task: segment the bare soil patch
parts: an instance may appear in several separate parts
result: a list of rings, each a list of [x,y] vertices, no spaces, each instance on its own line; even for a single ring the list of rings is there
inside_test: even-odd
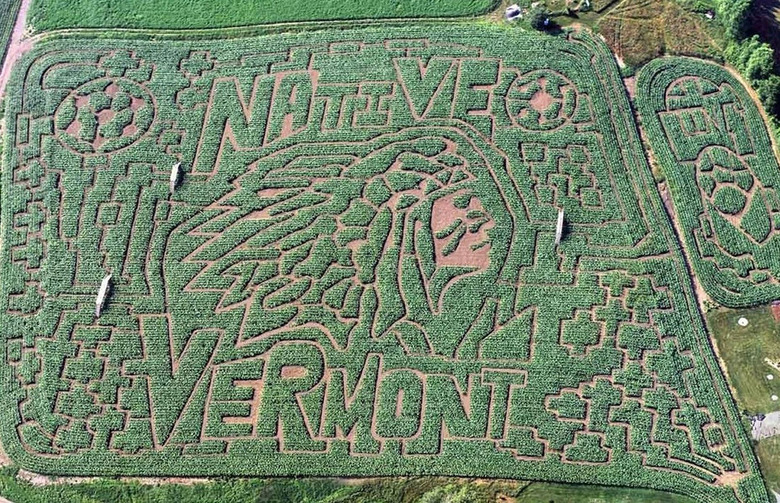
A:
[[[780,301],[775,301],[771,304],[771,308],[772,314],[776,322],[780,322]]]
[[[624,84],[628,94],[631,99],[635,99],[636,95],[636,77],[629,77],[624,79]]]
[[[307,373],[307,369],[302,366],[292,365],[288,365],[281,368],[281,378],[300,378],[305,377]]]

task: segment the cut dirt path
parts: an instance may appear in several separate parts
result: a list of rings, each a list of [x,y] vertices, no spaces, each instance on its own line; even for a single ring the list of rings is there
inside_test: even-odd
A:
[[[32,40],[25,37],[26,24],[27,14],[32,0],[23,0],[12,32],[11,39],[5,59],[0,70],[0,97],[4,94],[6,85],[10,77],[12,67],[32,46]]]

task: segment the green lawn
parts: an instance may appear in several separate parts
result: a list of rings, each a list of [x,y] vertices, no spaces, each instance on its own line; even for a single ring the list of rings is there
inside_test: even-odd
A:
[[[780,374],[763,361],[767,357],[775,361],[780,360],[780,326],[774,319],[768,306],[740,310],[719,310],[709,313],[707,317],[708,324],[715,339],[721,356],[726,363],[728,376],[732,385],[736,391],[736,397],[739,408],[754,413],[780,410],[780,401],[775,402],[770,399],[773,394],[780,396]],[[737,323],[738,319],[744,316],[750,323],[745,327],[740,327]],[[776,377],[770,381],[765,377],[771,373]]]
[[[33,0],[30,13],[33,26],[39,31],[70,28],[128,28],[175,29],[217,28],[285,22],[376,18],[469,16],[485,13],[497,4],[497,0],[378,0],[374,1],[322,0],[315,2],[303,0],[285,0],[281,2],[272,0],[163,0],[154,2],[146,0],[128,0],[121,2],[102,0]]]
[[[739,408],[753,413],[780,410],[780,401],[775,402],[770,399],[772,394],[780,395],[780,373],[771,368],[763,359],[767,357],[774,360],[780,359],[780,325],[774,319],[768,306],[761,306],[756,308],[737,310],[720,309],[709,313],[707,319],[711,332],[717,343],[721,356],[725,362],[729,380],[735,391],[735,395]],[[756,443],[755,450],[758,457],[761,470],[769,489],[780,490],[780,437],[772,437]],[[736,321],[743,316],[749,320],[748,327],[740,327]],[[770,374],[776,377],[770,381],[765,377]]]
[[[211,503],[215,501],[228,501],[232,503],[279,503],[292,501],[304,503],[494,503],[501,494],[512,498],[517,503],[694,503],[690,498],[655,491],[608,487],[519,482],[498,480],[490,482],[461,479],[427,478],[401,479],[372,479],[356,484],[346,484],[338,479],[236,479],[186,485],[169,484],[154,486],[105,479],[92,483],[36,487],[15,478],[17,468],[0,468],[0,496],[8,498],[16,503],[47,503],[56,500],[65,503],[159,503],[178,501],[185,503]]]
[[[758,456],[762,472],[766,483],[769,488],[780,492],[780,436],[776,436],[758,442],[755,449]]]

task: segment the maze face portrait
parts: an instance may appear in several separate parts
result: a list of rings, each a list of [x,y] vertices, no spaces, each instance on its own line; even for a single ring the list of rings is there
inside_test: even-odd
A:
[[[240,163],[219,159],[217,170],[240,165],[245,173],[234,179],[229,190],[175,227],[169,238],[184,243],[199,244],[185,255],[164,263],[163,277],[175,277],[181,269],[200,270],[177,294],[182,301],[208,294],[221,296],[215,310],[219,313],[241,312],[237,343],[242,346],[301,337],[323,341],[331,349],[344,350],[355,337],[383,340],[413,355],[453,355],[482,304],[493,294],[484,285],[496,283],[509,251],[512,222],[498,184],[491,175],[489,161],[457,128],[423,127],[388,133],[369,141],[339,143],[338,154],[325,153],[321,142],[303,143],[253,155]],[[205,186],[196,189],[200,194],[211,190]]]
[[[324,32],[305,36],[272,36],[238,42],[57,41],[37,47],[15,74],[6,112],[8,128],[3,171],[0,320],[3,338],[3,409],[0,420],[3,445],[22,466],[46,473],[168,475],[319,475],[342,476],[420,474],[525,478],[610,483],[629,477],[635,485],[686,491],[719,501],[740,501],[741,487],[758,481],[754,461],[700,320],[686,270],[652,181],[614,63],[602,44],[583,34],[541,39],[503,34],[499,44],[490,29],[466,28],[432,34],[406,30]],[[97,291],[108,274],[112,284],[100,316],[94,315]],[[558,210],[565,213],[564,239],[555,246]],[[172,185],[171,172],[178,164],[182,176]]]

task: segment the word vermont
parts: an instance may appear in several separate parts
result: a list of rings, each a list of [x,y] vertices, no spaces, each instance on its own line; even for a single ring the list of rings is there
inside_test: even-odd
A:
[[[221,417],[222,422],[232,425],[246,423],[246,432],[252,431],[255,437],[277,438],[279,451],[290,452],[304,451],[315,452],[327,450],[331,440],[347,440],[353,453],[380,453],[384,442],[390,440],[400,441],[406,454],[432,454],[440,452],[442,439],[477,440],[497,440],[503,438],[507,429],[508,405],[513,390],[525,383],[525,373],[519,370],[483,369],[478,373],[463,374],[460,379],[454,375],[445,373],[425,373],[418,370],[386,368],[383,355],[367,354],[361,367],[349,370],[326,367],[323,353],[316,344],[304,342],[283,342],[275,345],[267,355],[260,379],[253,381],[235,381],[236,386],[252,386],[255,390],[248,417]],[[211,402],[207,416],[211,422],[220,405]]]

